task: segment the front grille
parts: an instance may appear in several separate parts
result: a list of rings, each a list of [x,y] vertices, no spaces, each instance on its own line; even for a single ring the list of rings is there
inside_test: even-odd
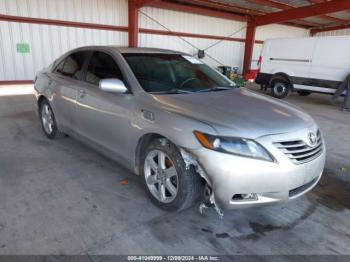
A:
[[[289,197],[292,197],[301,193],[305,191],[309,188],[316,182],[318,178],[316,176],[316,178],[309,182],[297,188],[293,189],[289,191]]]
[[[315,146],[311,146],[307,145],[304,141],[300,140],[287,141],[274,143],[274,145],[278,148],[295,164],[302,164],[311,161],[316,158],[322,153],[323,149],[323,145],[321,135],[319,130],[317,133],[317,142]]]

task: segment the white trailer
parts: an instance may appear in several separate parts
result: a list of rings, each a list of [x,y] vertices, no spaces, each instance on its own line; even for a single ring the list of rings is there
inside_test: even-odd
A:
[[[320,37],[298,38],[271,39],[265,41],[259,61],[260,69],[256,79],[256,83],[270,88],[274,97],[283,98],[293,91],[297,91],[301,95],[308,95],[313,92],[333,94],[337,88],[345,79],[350,72],[350,36],[338,36],[336,37]]]

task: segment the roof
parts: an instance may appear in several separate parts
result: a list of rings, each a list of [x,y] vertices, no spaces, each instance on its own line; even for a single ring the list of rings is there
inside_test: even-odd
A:
[[[171,54],[190,55],[188,54],[183,52],[165,49],[155,48],[141,48],[143,47],[135,48],[130,48],[125,46],[107,45],[92,45],[90,46],[82,46],[69,51],[66,54],[73,52],[86,50],[84,51],[92,51],[100,49],[104,49],[115,50],[120,53],[158,53]]]
[[[177,51],[165,49],[155,48],[133,48],[116,46],[112,46],[110,47],[114,47],[121,53],[159,53],[176,54],[185,54],[185,53]]]

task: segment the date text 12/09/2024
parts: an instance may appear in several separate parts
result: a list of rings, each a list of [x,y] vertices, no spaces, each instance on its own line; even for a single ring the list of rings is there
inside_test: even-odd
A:
[[[172,255],[167,256],[163,256],[159,255],[155,256],[149,255],[151,256],[128,256],[127,259],[129,261],[220,261],[219,257],[215,256],[209,256],[205,255],[201,256],[202,255],[192,256],[170,256]]]

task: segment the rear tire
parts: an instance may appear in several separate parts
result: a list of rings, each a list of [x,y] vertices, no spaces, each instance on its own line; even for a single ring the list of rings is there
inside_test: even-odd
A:
[[[58,129],[57,123],[52,109],[48,100],[44,99],[45,100],[42,100],[39,106],[39,114],[42,127],[44,134],[50,139],[54,139],[61,138],[65,136],[65,134]]]
[[[200,175],[196,173],[193,167],[187,168],[181,154],[175,145],[163,138],[159,138],[151,141],[142,155],[140,171],[143,177],[143,181],[145,189],[153,204],[162,209],[170,211],[176,211],[188,208],[198,201],[201,196],[204,196],[204,189]]]
[[[281,77],[277,77],[273,79],[272,80],[270,85],[271,89],[271,92],[274,97],[280,99],[282,99],[286,97],[290,94],[291,90],[291,86],[290,84],[285,78]]]
[[[312,93],[310,91],[302,90],[298,90],[297,93],[301,96],[308,96]]]

